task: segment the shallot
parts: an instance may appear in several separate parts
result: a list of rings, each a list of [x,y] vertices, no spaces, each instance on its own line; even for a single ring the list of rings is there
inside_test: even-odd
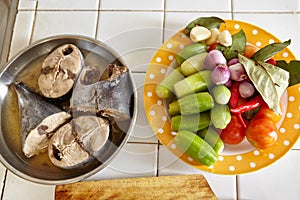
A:
[[[211,78],[212,82],[213,82],[217,85],[223,84],[227,83],[230,78],[230,72],[227,66],[228,65],[222,64],[220,64],[215,67],[216,68],[212,71]]]
[[[254,86],[249,82],[247,81],[242,81],[240,85],[239,86],[239,91],[240,95],[242,98],[246,98],[250,97],[254,94],[255,90]]]
[[[209,69],[214,69],[217,65],[221,64],[225,64],[227,63],[226,59],[222,53],[221,51],[217,50],[211,50],[207,55],[203,63],[204,68]]]
[[[247,75],[245,70],[242,64],[240,63],[235,63],[237,64],[230,65],[229,68],[231,79],[235,81],[242,81],[246,79],[247,79]]]

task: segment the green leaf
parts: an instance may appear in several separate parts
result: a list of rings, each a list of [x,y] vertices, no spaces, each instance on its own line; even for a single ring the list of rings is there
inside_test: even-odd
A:
[[[244,67],[248,76],[257,90],[261,95],[264,100],[268,105],[270,109],[279,114],[281,113],[280,100],[283,93],[289,85],[289,72],[273,65],[259,61],[255,61],[244,56],[240,54],[238,55],[239,61]]]
[[[246,45],[246,36],[243,30],[241,29],[239,32],[233,35],[232,36],[232,44],[230,47],[226,47],[222,45],[218,44],[216,48],[221,51],[227,60],[229,60],[233,58],[237,58],[238,57],[238,53],[243,53],[245,49]]]
[[[300,61],[296,60],[293,60],[288,63],[284,60],[279,60],[281,61],[276,61],[278,67],[279,67],[289,72],[290,76],[289,82],[289,86],[291,86],[300,83]]]
[[[184,30],[185,34],[189,35],[192,28],[194,28],[196,26],[202,26],[208,28],[206,29],[215,28],[219,28],[223,22],[224,24],[225,22],[225,21],[217,17],[199,17],[191,22],[186,26]]]
[[[273,43],[266,46],[259,50],[255,53],[254,54],[251,58],[251,59],[261,61],[265,61],[267,60],[276,54],[284,49],[289,45],[290,45],[291,41],[292,40],[289,40],[282,43]]]

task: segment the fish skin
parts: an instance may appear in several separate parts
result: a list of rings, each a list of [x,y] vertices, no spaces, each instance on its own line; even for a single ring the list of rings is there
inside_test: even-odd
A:
[[[72,112],[76,114],[76,112],[83,112],[92,113],[96,115],[99,114],[106,117],[112,117],[118,120],[125,120],[130,119],[130,110],[131,96],[133,93],[132,85],[131,85],[129,73],[127,69],[128,68],[117,66],[115,64],[113,69],[110,64],[108,68],[112,71],[112,73],[109,78],[97,82],[89,85],[84,85],[79,82],[78,81],[73,92],[71,107],[72,107]],[[121,70],[115,69],[119,67]]]
[[[30,131],[37,127],[44,119],[50,115],[60,112],[61,112],[61,109],[60,109],[53,104],[45,100],[39,95],[35,93],[28,88],[22,83],[14,83],[13,85],[15,89],[17,95],[19,108],[20,123],[21,131],[22,144],[24,144],[25,139]]]

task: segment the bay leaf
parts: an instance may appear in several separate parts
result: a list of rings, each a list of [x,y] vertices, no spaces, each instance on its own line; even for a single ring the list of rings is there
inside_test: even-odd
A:
[[[289,82],[289,86],[291,86],[300,83],[300,61],[298,60],[293,60],[288,63],[284,60],[278,60],[280,61],[276,61],[278,67],[279,67],[289,72],[290,76]]]
[[[282,43],[273,43],[266,46],[262,48],[256,52],[255,52],[251,58],[251,59],[261,61],[265,61],[269,59],[276,54],[284,49],[289,45],[290,45],[291,41],[292,40],[289,40]]]
[[[259,64],[264,67],[264,68],[269,74],[275,85],[275,87],[277,91],[278,96],[281,97],[283,93],[284,93],[287,88],[289,84],[289,72],[287,72],[287,71],[275,66],[271,64],[259,61],[258,62]]]
[[[243,53],[245,49],[246,45],[246,36],[243,30],[241,29],[240,31],[233,35],[232,36],[232,44],[230,47],[226,47],[220,44],[217,45],[216,49],[220,50],[223,54],[227,60],[229,60],[233,58],[237,58],[238,57],[238,53]]]
[[[200,17],[192,21],[185,27],[184,32],[185,34],[189,35],[192,28],[194,28],[196,26],[202,26],[208,28],[206,29],[215,28],[219,28],[223,22],[224,23],[226,22],[222,19],[217,17],[211,16],[213,17]]]
[[[249,78],[252,82],[255,87],[269,107],[271,109],[276,113],[281,114],[281,110],[280,101],[281,96],[288,86],[289,74],[288,72],[280,68],[267,63],[252,60],[240,54],[238,56],[240,62],[244,67]]]

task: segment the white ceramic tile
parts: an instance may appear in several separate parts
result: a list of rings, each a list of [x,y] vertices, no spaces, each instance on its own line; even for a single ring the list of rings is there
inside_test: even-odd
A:
[[[163,10],[164,4],[164,0],[157,0],[147,1],[133,0],[129,0],[123,1],[125,0],[101,0],[100,9],[107,10]]]
[[[248,0],[233,0],[233,11],[244,12],[290,12],[299,11],[300,6],[300,2],[296,0],[275,0],[277,1],[271,0],[263,0],[265,1],[257,0],[252,0],[250,4]]]
[[[215,16],[224,19],[231,19],[231,14],[229,13],[209,13],[189,12],[166,12],[165,21],[165,26],[166,30],[164,36],[165,36],[164,39],[166,39],[170,37],[175,33],[180,30],[184,28],[192,21],[200,17],[204,17]]]
[[[130,142],[144,142],[144,143],[148,142],[153,143],[157,143],[157,139],[155,135],[152,130],[151,126],[150,126],[145,113],[143,95],[145,74],[143,73],[133,73],[133,77],[136,85],[137,93],[137,100],[138,98],[137,105],[138,105],[137,110],[137,119],[133,129],[133,131],[129,139]]]
[[[5,185],[5,190],[3,196],[3,200],[19,199],[26,200],[42,200],[40,199],[47,200],[53,200],[54,198],[54,194],[55,186],[43,185],[30,182],[26,180],[20,178],[13,174],[9,172],[7,175],[7,177]]]
[[[128,67],[133,71],[146,72],[148,65],[157,49],[159,48],[162,42],[162,36],[163,16],[163,12],[122,12],[100,11],[97,39],[101,40],[116,50],[122,57],[125,61]]]
[[[126,143],[124,147],[110,164],[105,168],[101,171],[85,180],[95,180],[110,179],[121,178],[136,177],[155,176],[157,169],[157,144],[144,144]]]
[[[208,1],[198,0],[199,1],[193,0],[184,0],[186,1],[178,0],[166,0],[166,10],[169,11],[205,11],[203,12],[215,11],[230,12],[231,10],[231,0],[212,0]]]
[[[19,11],[17,14],[15,24],[10,50],[10,57],[17,53],[19,51],[27,45],[29,44],[32,31],[32,29],[34,18],[34,11]]]
[[[98,8],[98,6],[99,0],[72,0],[74,1],[66,0],[50,0],[52,1],[46,0],[38,0],[38,5],[37,9],[40,10],[40,9],[43,10],[97,10]]]
[[[6,168],[1,164],[0,165],[0,186],[1,190],[0,195],[2,194],[3,190],[2,189],[4,186],[5,176],[6,172]]]
[[[275,200],[284,199],[300,199],[300,187],[299,183],[300,177],[300,173],[299,169],[300,163],[300,151],[292,150],[284,157],[272,165],[257,172],[238,176],[238,189],[239,199],[271,199]]]
[[[164,175],[187,174],[201,174],[206,178],[212,189],[216,195],[219,199],[228,199],[232,200],[236,199],[236,176],[229,176],[219,175],[213,174],[196,169],[187,164],[180,160],[176,157],[168,150],[161,145],[160,144],[159,153],[159,176]]]
[[[262,28],[271,33],[283,41],[290,39],[292,40],[290,47],[289,45],[290,50],[294,53],[297,59],[300,59],[300,51],[299,47],[300,43],[300,37],[299,33],[300,27],[300,15],[298,14],[273,14],[267,13],[269,14],[263,13],[259,14],[247,13],[237,13],[233,15],[235,20],[245,21],[254,25],[256,25]]]
[[[37,0],[19,0],[18,9],[21,10],[34,10],[36,8]]]
[[[97,11],[76,11],[72,12],[60,11],[38,11],[36,16],[36,20],[33,33],[33,41],[35,41],[47,37],[60,34],[68,34],[83,35],[88,36],[94,38],[95,36],[97,16]]]

